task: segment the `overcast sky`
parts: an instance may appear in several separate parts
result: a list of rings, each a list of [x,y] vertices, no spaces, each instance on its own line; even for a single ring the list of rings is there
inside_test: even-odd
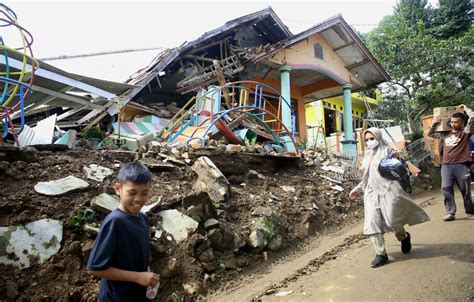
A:
[[[3,1],[18,15],[18,23],[30,31],[34,38],[33,50],[35,58],[42,58],[63,55],[71,55],[136,48],[163,47],[176,47],[187,41],[192,41],[204,33],[224,24],[225,22],[270,6],[295,35],[330,17],[340,13],[347,22],[363,33],[373,28],[383,17],[392,13],[396,0],[380,0],[364,1],[360,0],[344,1],[340,0],[282,1],[169,1],[30,1],[15,1]],[[71,72],[118,81],[123,81],[134,71],[145,65],[157,54],[156,50],[124,56],[119,55],[98,57],[89,60],[79,59],[48,61],[48,63]],[[0,28],[0,32],[7,46],[18,43],[18,33]],[[99,67],[97,62],[101,62],[106,65]]]

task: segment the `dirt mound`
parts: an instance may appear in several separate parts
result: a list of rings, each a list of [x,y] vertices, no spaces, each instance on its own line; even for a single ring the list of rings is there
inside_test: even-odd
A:
[[[350,223],[362,216],[362,200],[350,201],[346,196],[355,183],[347,182],[338,185],[319,176],[320,170],[305,165],[302,159],[240,153],[232,153],[214,150],[189,152],[189,165],[171,161],[171,166],[156,166],[152,169],[153,183],[150,202],[161,200],[160,206],[149,213],[150,219],[154,232],[162,218],[157,214],[164,209],[175,209],[197,220],[199,225],[196,231],[186,239],[178,243],[166,231],[160,236],[151,235],[151,269],[162,274],[159,300],[193,299],[206,292],[206,288],[218,287],[221,280],[231,279],[282,250],[295,245],[303,239],[331,227],[335,227]],[[31,160],[0,162],[0,226],[23,224],[43,218],[50,218],[62,221],[65,226],[61,250],[45,263],[21,270],[10,266],[0,265],[0,295],[8,300],[54,300],[62,301],[97,300],[99,280],[88,275],[84,269],[95,236],[94,232],[86,231],[79,232],[66,224],[83,209],[89,207],[92,198],[102,193],[113,194],[112,186],[120,165],[134,157],[118,152],[81,149],[73,151],[33,151],[35,155]],[[226,201],[218,203],[211,200],[206,194],[194,192],[192,188],[198,176],[191,170],[191,166],[199,156],[208,156],[230,182],[230,195]],[[40,181],[49,181],[72,175],[88,181],[90,185],[87,190],[54,197],[40,195],[33,188]],[[114,174],[101,183],[87,179],[83,167],[90,164],[96,164],[112,169]],[[252,234],[261,231],[265,242],[252,242]],[[99,224],[106,215],[98,212],[96,220]],[[259,224],[265,226],[263,230],[257,228]]]

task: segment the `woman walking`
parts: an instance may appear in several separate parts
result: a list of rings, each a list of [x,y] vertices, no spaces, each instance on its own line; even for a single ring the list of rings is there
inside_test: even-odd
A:
[[[350,199],[355,199],[362,191],[364,194],[364,228],[363,233],[370,236],[376,255],[371,264],[373,268],[379,267],[389,262],[385,247],[383,233],[394,231],[396,237],[401,243],[401,249],[404,254],[409,253],[411,249],[411,235],[404,230],[404,224],[413,225],[429,221],[429,217],[422,208],[420,208],[404,190],[398,181],[387,179],[381,176],[378,169],[382,159],[389,154],[392,150],[386,141],[383,139],[381,131],[377,128],[370,128],[365,131],[363,136],[367,146],[367,151],[362,163],[362,168],[364,172],[362,180],[349,194]]]

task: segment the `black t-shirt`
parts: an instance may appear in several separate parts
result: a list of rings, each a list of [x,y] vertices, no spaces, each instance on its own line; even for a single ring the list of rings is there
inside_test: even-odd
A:
[[[118,209],[114,209],[104,220],[99,233],[96,239],[88,261],[87,269],[100,271],[113,267],[120,269],[140,272],[147,271],[148,267],[149,253],[149,227],[147,215],[141,213],[137,216],[130,215]],[[117,281],[112,281],[102,278],[101,283],[99,297],[99,301],[149,301],[146,297],[146,288],[138,284],[129,282]]]

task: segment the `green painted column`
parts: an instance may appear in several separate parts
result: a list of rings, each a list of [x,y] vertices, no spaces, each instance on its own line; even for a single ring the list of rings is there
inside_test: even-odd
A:
[[[354,139],[353,129],[352,106],[352,101],[351,92],[352,84],[346,84],[342,86],[343,90],[344,109],[343,122],[344,126],[345,140],[340,142],[343,144],[343,154],[350,156],[357,156],[357,148],[356,143],[357,143]]]
[[[282,100],[282,107],[281,111],[282,117],[282,122],[291,133],[293,131],[292,127],[291,110],[291,99],[290,80],[290,76],[291,66],[282,66],[278,68],[280,72],[281,90],[281,95],[284,100]],[[291,139],[287,136],[283,135],[282,140],[285,144],[288,151],[296,151],[292,143],[291,144]]]

